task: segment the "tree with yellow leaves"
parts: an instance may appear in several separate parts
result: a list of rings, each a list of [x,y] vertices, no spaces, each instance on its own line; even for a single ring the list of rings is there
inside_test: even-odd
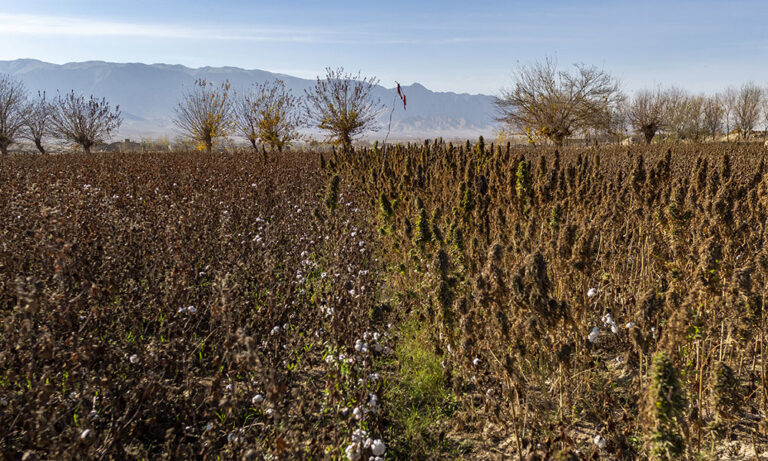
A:
[[[238,100],[236,112],[238,129],[241,134],[248,139],[255,150],[258,142],[269,145],[271,150],[280,152],[293,141],[299,138],[298,130],[302,123],[300,108],[300,99],[292,95],[291,91],[285,87],[285,83],[280,79],[273,80],[254,85],[252,91]]]
[[[211,152],[214,138],[229,136],[235,127],[234,110],[230,94],[230,83],[226,81],[219,85],[215,84],[204,79],[197,79],[192,88],[186,91],[176,108],[174,122],[183,135],[197,142],[200,150]]]
[[[363,77],[360,73],[356,74],[345,73],[342,67],[337,69],[327,68],[325,78],[318,77],[315,85],[305,91],[305,112],[307,120],[315,127],[328,133],[331,140],[342,147],[345,152],[350,152],[354,138],[367,131],[375,131],[377,127],[377,117],[382,110],[381,101],[373,96],[373,92],[379,80],[374,77]]]

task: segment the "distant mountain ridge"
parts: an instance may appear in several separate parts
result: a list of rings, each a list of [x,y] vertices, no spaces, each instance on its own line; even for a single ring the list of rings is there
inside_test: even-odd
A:
[[[281,78],[295,95],[303,95],[305,89],[310,87],[315,81],[261,70],[251,70],[234,67],[213,67],[191,68],[180,65],[129,63],[112,63],[100,61],[77,62],[58,65],[31,59],[20,59],[11,61],[0,61],[0,74],[8,74],[23,81],[32,96],[38,91],[46,91],[49,96],[70,91],[102,97],[121,108],[125,120],[118,136],[135,138],[165,136],[172,138],[178,134],[172,122],[173,111],[184,89],[191,87],[196,79],[202,78],[217,82],[227,80],[237,92],[245,90],[254,83]],[[402,87],[407,96],[407,112],[398,107],[394,112],[391,138],[401,139],[434,137],[469,138],[492,135],[496,129],[492,96],[463,94],[448,92],[434,92],[417,83]],[[373,93],[384,105],[391,106],[396,90],[378,85]],[[388,109],[380,115],[380,131],[364,136],[370,138],[383,138],[389,114]]]

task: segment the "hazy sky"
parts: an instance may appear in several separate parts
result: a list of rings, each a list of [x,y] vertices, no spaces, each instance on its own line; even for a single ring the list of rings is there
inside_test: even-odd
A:
[[[619,77],[628,90],[659,84],[674,84],[696,91],[712,91],[728,84],[752,80],[768,85],[768,2],[764,1],[516,1],[359,1],[133,0],[0,0],[0,59],[33,58],[56,63],[90,60],[244,67],[286,73],[311,79],[329,65],[377,76],[385,86],[418,82],[433,90],[496,94],[501,86],[508,86],[515,67],[548,56],[555,57],[561,66],[579,62],[597,65]]]

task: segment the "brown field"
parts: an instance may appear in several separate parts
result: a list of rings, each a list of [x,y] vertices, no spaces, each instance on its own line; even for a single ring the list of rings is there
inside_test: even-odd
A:
[[[552,150],[476,144],[455,146],[438,141],[349,154],[285,153],[267,160],[252,154],[113,154],[3,157],[0,162],[0,452],[8,459],[371,459],[385,443],[385,459],[751,459],[768,456],[768,348],[766,332],[768,182],[763,161],[767,149],[756,145],[709,144]]]

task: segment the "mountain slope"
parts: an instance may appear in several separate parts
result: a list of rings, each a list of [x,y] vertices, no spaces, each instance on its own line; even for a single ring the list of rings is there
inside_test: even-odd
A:
[[[279,78],[297,95],[303,95],[305,89],[312,85],[314,81],[260,70],[249,70],[233,67],[206,67],[194,69],[179,65],[128,63],[113,63],[94,61],[57,65],[30,59],[0,61],[0,74],[9,74],[23,81],[32,95],[39,91],[46,91],[50,98],[58,92],[64,93],[70,91],[107,98],[112,104],[120,105],[125,118],[120,137],[173,136],[177,134],[172,122],[173,111],[184,89],[191,87],[196,79],[203,78],[214,81],[229,80],[236,91],[241,92],[254,83]],[[402,106],[396,107],[392,121],[392,137],[403,139],[441,136],[448,137],[473,137],[492,134],[494,130],[493,96],[473,95],[448,92],[432,92],[416,82],[412,85],[403,87],[408,99],[407,111],[402,111]],[[380,116],[380,130],[367,136],[374,138],[384,137],[391,105],[395,96],[395,89],[377,86],[373,94],[389,107]]]

